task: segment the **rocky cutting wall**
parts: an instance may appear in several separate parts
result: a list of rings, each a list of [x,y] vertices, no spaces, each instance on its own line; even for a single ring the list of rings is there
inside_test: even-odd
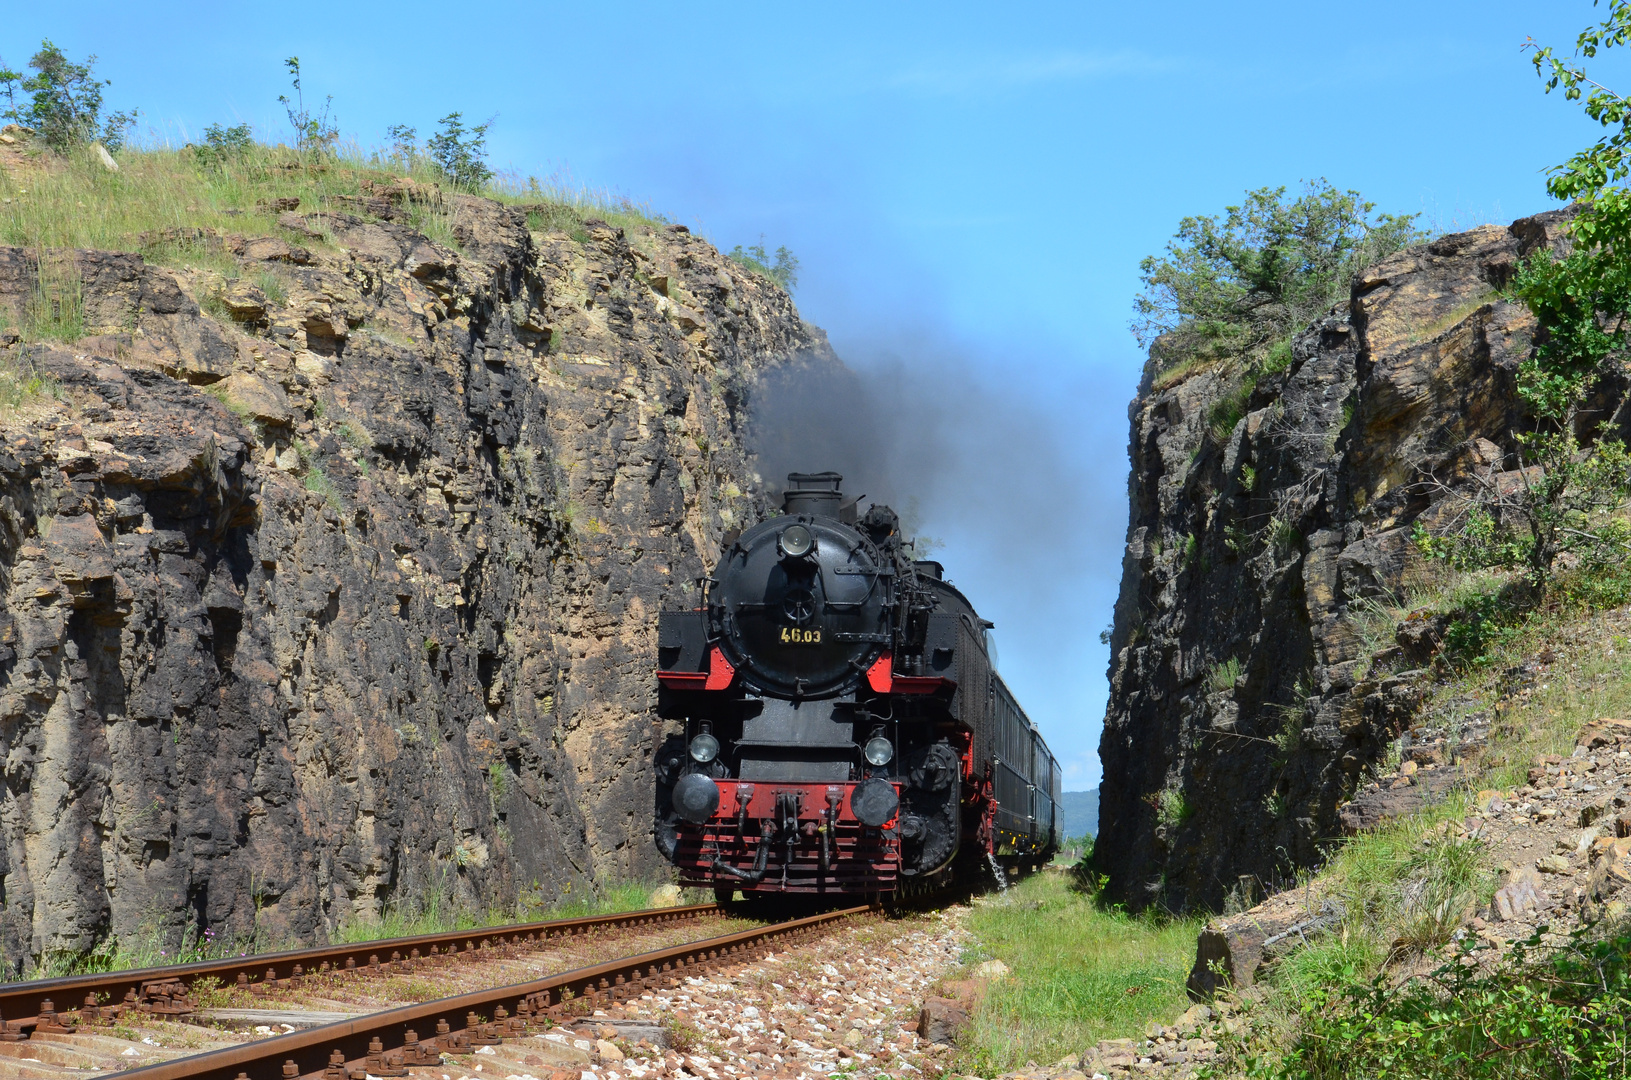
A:
[[[42,954],[187,927],[279,940],[319,938],[339,923],[439,893],[472,904],[508,904],[530,889],[546,900],[599,879],[659,873],[650,834],[654,621],[661,606],[687,603],[724,529],[755,510],[756,487],[741,445],[747,391],[760,370],[800,354],[830,359],[822,334],[801,323],[787,296],[678,227],[589,228],[577,237],[530,231],[525,209],[394,186],[351,201],[347,212],[285,213],[275,238],[181,231],[153,240],[208,253],[219,271],[167,271],[123,253],[0,251],[0,310],[13,325],[44,297],[82,306],[87,336],[66,345],[26,344],[0,334],[0,358],[53,377],[62,396],[7,415],[0,429],[0,947],[11,970]],[[429,212],[448,224],[460,250],[434,243],[406,224]]]
[[[1337,806],[1411,715],[1431,642],[1404,636],[1377,652],[1356,631],[1368,601],[1403,596],[1420,569],[1411,527],[1444,511],[1441,493],[1481,467],[1512,468],[1515,435],[1527,422],[1513,392],[1516,367],[1532,347],[1533,316],[1498,293],[1522,257],[1561,244],[1558,213],[1444,237],[1371,266],[1355,283],[1352,301],[1296,338],[1290,370],[1262,380],[1233,430],[1215,431],[1214,406],[1238,385],[1229,371],[1205,370],[1164,384],[1153,360],[1131,411],[1131,517],[1112,640],[1111,693],[1101,749],[1105,777],[1096,858],[1114,897],[1135,906],[1220,907],[1231,891],[1257,892],[1320,860],[1323,843],[1341,834]],[[1624,429],[1624,386],[1603,387],[1593,422],[1610,416]]]

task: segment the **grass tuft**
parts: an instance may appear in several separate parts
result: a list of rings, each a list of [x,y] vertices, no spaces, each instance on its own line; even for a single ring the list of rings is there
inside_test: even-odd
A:
[[[1207,682],[1209,690],[1214,693],[1232,692],[1242,672],[1242,666],[1238,657],[1230,657],[1225,660],[1212,665],[1208,673]]]
[[[514,908],[481,910],[453,902],[441,891],[430,894],[420,903],[388,906],[381,917],[354,920],[341,925],[334,938],[335,942],[350,943],[495,926],[513,922],[531,922],[584,917],[638,910],[649,907],[656,884],[621,880],[604,886],[597,892],[582,891],[573,896],[569,886],[566,897],[552,902],[543,900],[541,891],[536,886],[523,895]]]
[[[53,340],[66,343],[77,341],[85,332],[81,278],[72,251],[41,251],[35,254],[36,269],[34,290],[27,303],[21,333],[26,340]]]
[[[657,884],[621,881],[584,893],[550,901],[544,900],[541,888],[535,885],[511,908],[482,910],[453,902],[440,890],[419,903],[389,906],[381,917],[343,922],[329,940],[340,944],[480,928],[505,924],[585,917],[649,908]],[[26,979],[41,979],[171,965],[301,947],[298,942],[264,939],[257,931],[239,939],[190,925],[176,938],[162,932],[152,923],[128,939],[108,938],[88,953],[51,954],[23,974]]]
[[[0,408],[16,410],[41,401],[61,399],[61,389],[54,379],[35,370],[31,364],[10,359],[4,353],[0,353]]]
[[[304,481],[305,489],[319,497],[338,513],[343,513],[345,509],[343,499],[336,485],[320,463],[313,462],[308,466]]]

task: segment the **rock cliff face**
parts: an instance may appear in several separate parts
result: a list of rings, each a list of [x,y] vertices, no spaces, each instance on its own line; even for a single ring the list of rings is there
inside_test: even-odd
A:
[[[784,294],[678,228],[589,226],[576,237],[529,230],[527,208],[394,186],[348,200],[343,212],[285,213],[275,238],[182,231],[154,239],[218,269],[166,271],[126,253],[0,251],[0,322],[82,317],[85,336],[59,346],[0,332],[0,362],[54,379],[61,394],[0,419],[0,944],[8,967],[119,935],[259,932],[263,941],[320,937],[339,923],[438,893],[470,904],[508,904],[531,889],[546,900],[596,879],[656,874],[650,822],[655,612],[683,602],[708,568],[722,531],[755,510],[756,487],[741,443],[747,392],[759,372],[796,355],[830,355]],[[437,218],[454,245],[434,243],[408,224]]]
[[[1296,338],[1290,369],[1260,381],[1231,430],[1219,423],[1219,406],[1239,385],[1228,371],[1202,371],[1164,385],[1153,360],[1131,410],[1131,518],[1112,641],[1111,694],[1101,748],[1104,778],[1097,858],[1115,897],[1134,906],[1219,907],[1247,875],[1246,892],[1270,885],[1319,860],[1322,842],[1339,835],[1337,805],[1411,713],[1422,656],[1395,646],[1376,654],[1358,630],[1369,602],[1403,595],[1420,569],[1411,526],[1440,507],[1443,490],[1479,467],[1511,467],[1515,433],[1527,423],[1514,393],[1515,369],[1531,348],[1533,316],[1497,293],[1521,259],[1545,247],[1560,249],[1560,213],[1444,237],[1371,266],[1355,283],[1351,301]],[[1606,387],[1604,406],[1623,399],[1625,387]]]

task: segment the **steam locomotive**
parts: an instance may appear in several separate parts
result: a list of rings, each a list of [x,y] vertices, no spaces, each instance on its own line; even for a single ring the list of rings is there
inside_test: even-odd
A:
[[[914,559],[894,511],[875,503],[861,516],[857,500],[843,501],[840,474],[790,474],[782,513],[725,540],[699,609],[659,613],[659,714],[685,726],[662,744],[656,759],[655,838],[683,884],[712,888],[725,900],[735,894],[859,894],[886,900],[929,893],[991,874],[999,881],[1050,860],[1060,841],[1058,764],[995,669],[991,626],[944,576],[939,562]]]

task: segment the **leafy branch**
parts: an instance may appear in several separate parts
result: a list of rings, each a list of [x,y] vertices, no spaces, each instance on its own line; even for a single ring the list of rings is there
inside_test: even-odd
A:
[[[1471,490],[1458,495],[1451,520],[1432,532],[1417,525],[1417,542],[1427,554],[1463,566],[1521,570],[1535,603],[1545,598],[1559,560],[1592,571],[1622,562],[1631,551],[1631,453],[1605,424],[1589,428],[1583,411],[1592,387],[1627,357],[1631,291],[1631,192],[1622,184],[1631,174],[1631,102],[1587,75],[1582,60],[1631,42],[1631,0],[1611,0],[1609,19],[1580,33],[1573,58],[1565,59],[1531,41],[1525,42],[1547,93],[1561,89],[1566,100],[1583,101],[1586,114],[1610,131],[1548,172],[1547,190],[1555,198],[1574,201],[1578,211],[1567,227],[1572,244],[1562,258],[1544,250],[1521,265],[1510,290],[1530,308],[1538,323],[1534,350],[1518,367],[1516,388],[1534,429],[1513,434],[1517,460],[1506,472],[1490,464],[1472,478]]]
[[[296,137],[296,148],[300,153],[322,156],[332,153],[339,137],[337,123],[331,117],[332,95],[326,96],[320,113],[304,105],[301,75],[301,64],[297,55],[285,59],[285,66],[292,78],[292,87],[296,96],[292,99],[287,95],[280,95],[278,100],[284,107]]]

